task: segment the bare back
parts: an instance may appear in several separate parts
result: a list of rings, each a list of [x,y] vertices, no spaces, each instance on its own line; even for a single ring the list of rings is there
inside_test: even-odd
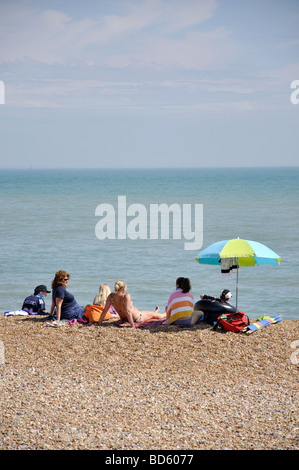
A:
[[[110,303],[116,311],[121,319],[127,320],[129,311],[132,315],[135,322],[139,315],[139,311],[132,305],[131,298],[130,294],[121,295],[113,293],[111,293],[108,298],[110,302]]]

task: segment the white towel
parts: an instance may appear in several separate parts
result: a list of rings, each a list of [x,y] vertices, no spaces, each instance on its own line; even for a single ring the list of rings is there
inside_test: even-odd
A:
[[[221,258],[220,263],[221,261],[221,274],[224,276],[228,276],[238,268],[238,258],[234,257],[232,258]]]
[[[4,315],[7,316],[15,316],[24,315],[28,315],[28,312],[27,312],[23,310],[17,310],[15,311],[10,311],[4,312]]]

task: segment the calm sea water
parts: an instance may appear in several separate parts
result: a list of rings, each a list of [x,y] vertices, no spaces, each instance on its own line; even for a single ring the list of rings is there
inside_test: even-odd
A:
[[[107,282],[113,290],[115,280],[125,279],[134,303],[139,309],[154,309],[156,305],[164,308],[178,276],[190,277],[192,292],[197,301],[201,293],[219,295],[223,288],[231,289],[235,301],[236,276],[222,277],[219,267],[200,265],[194,260],[197,253],[215,241],[239,237],[264,243],[282,257],[281,266],[264,266],[241,268],[239,272],[239,307],[252,318],[265,314],[282,315],[284,319],[298,319],[299,243],[298,222],[299,168],[240,169],[90,170],[0,170],[1,229],[0,312],[21,308],[24,298],[32,293],[35,286],[42,283],[49,287],[56,271],[62,268],[72,274],[68,289],[82,306],[92,302],[100,283]],[[183,249],[186,239],[173,239],[171,230],[169,240],[159,239],[118,239],[117,231],[115,239],[98,240],[94,230],[101,217],[95,215],[96,206],[106,203],[115,209],[117,225],[118,196],[126,196],[126,206],[141,203],[149,215],[151,204],[179,204],[181,210],[186,203],[193,210],[196,204],[203,204],[203,243],[201,248],[193,251]],[[51,294],[45,299],[49,310],[51,302]],[[126,220],[127,224],[135,218],[129,215]]]

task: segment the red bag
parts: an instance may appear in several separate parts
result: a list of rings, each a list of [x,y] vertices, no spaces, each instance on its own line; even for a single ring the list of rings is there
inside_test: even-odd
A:
[[[215,331],[219,326],[222,330],[226,331],[239,332],[249,325],[249,319],[245,314],[244,312],[240,311],[236,313],[224,314],[223,314],[218,317],[216,325],[214,327]]]

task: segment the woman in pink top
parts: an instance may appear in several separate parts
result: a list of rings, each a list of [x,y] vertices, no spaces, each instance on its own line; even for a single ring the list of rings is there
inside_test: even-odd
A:
[[[190,280],[188,278],[180,277],[176,281],[176,290],[170,295],[166,309],[166,320],[165,324],[183,326],[190,326],[192,318],[194,306],[194,298],[190,292],[191,288]]]

